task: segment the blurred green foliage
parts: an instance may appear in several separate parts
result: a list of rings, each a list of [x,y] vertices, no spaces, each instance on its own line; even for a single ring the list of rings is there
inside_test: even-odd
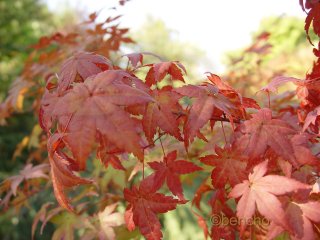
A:
[[[267,68],[273,68],[272,71],[284,70],[289,74],[299,77],[304,77],[308,67],[311,65],[313,60],[312,47],[306,39],[306,34],[304,30],[304,19],[296,17],[282,16],[272,16],[262,20],[258,29],[252,35],[252,42],[254,43],[260,34],[267,31],[270,35],[266,42],[271,45],[270,51],[264,55],[257,53],[243,53],[247,49],[244,48],[228,52],[225,57],[225,62],[227,66],[227,71],[237,68],[246,68],[244,69],[255,67],[251,60],[259,56],[260,63]],[[235,65],[233,60],[238,58],[244,58]],[[315,39],[315,35],[311,33],[311,39]],[[280,63],[280,65],[274,64],[276,63]]]
[[[245,96],[254,94],[262,87],[266,85],[276,76],[290,76],[303,79],[307,71],[309,71],[313,61],[314,57],[311,44],[306,39],[306,34],[304,30],[304,20],[296,17],[283,16],[277,17],[274,16],[263,19],[258,29],[252,35],[252,41],[249,45],[237,50],[228,52],[225,56],[224,61],[227,69],[225,75],[229,82],[241,92]],[[256,96],[264,98],[263,93]],[[315,35],[311,35],[311,39],[315,39]],[[269,35],[263,38],[264,33]]]
[[[64,9],[58,13],[53,13],[49,11],[44,1],[40,0],[1,0],[0,3],[0,80],[0,102],[4,99],[11,83],[23,68],[24,61],[30,52],[31,50],[31,46],[36,43],[41,36],[47,35],[52,33],[58,29],[64,28],[68,25],[72,25],[78,22],[79,17],[76,11],[69,9]]]
[[[62,30],[78,22],[77,12],[70,9],[65,9],[57,14],[49,11],[45,3],[40,0],[1,0],[0,3],[0,83],[0,104],[8,94],[8,90],[11,84],[17,77],[23,69],[24,63],[32,49],[32,45],[36,44],[41,36],[48,35],[58,30]],[[22,138],[30,133],[33,127],[37,122],[37,117],[32,113],[16,113],[5,126],[0,126],[0,157],[3,161],[0,164],[0,181],[6,173],[13,170],[13,167],[18,163],[13,163],[11,159],[17,144],[22,140]]]
[[[4,98],[6,92],[12,80],[21,70],[24,61],[30,51],[30,45],[36,43],[40,36],[50,33],[54,28],[52,23],[53,21],[53,14],[49,12],[46,6],[40,0],[1,0],[0,4],[0,79],[1,83],[0,88],[0,100]]]
[[[2,0],[0,3],[0,10],[2,14],[0,16],[0,38],[1,54],[0,59],[1,61],[20,55],[26,55],[27,50],[29,45],[35,42],[43,33],[48,32],[48,28],[50,25],[50,21],[52,17],[52,14],[48,12],[47,8],[38,0]]]
[[[307,47],[308,43],[306,40],[306,35],[304,29],[304,20],[296,17],[290,17],[286,16],[276,17],[274,16],[263,19],[258,30],[254,33],[254,37],[255,37],[264,31],[268,31],[271,35],[269,39],[269,43],[274,47],[272,51],[274,55],[277,55],[285,53],[291,53],[295,51],[297,47],[303,46]]]

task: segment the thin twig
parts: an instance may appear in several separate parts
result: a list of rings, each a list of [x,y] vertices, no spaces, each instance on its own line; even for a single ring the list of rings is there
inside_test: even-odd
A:
[[[166,157],[165,151],[163,145],[161,138],[161,136],[159,139],[163,153],[164,157]],[[159,134],[160,136],[160,132],[159,130]]]
[[[159,140],[164,134],[165,136],[165,133],[161,133],[153,142],[152,144],[149,144],[143,147],[143,150],[145,150],[145,149],[155,145],[155,142]]]
[[[221,123],[222,130],[225,142],[225,144],[227,144],[227,140],[224,127],[222,120],[220,123]]]

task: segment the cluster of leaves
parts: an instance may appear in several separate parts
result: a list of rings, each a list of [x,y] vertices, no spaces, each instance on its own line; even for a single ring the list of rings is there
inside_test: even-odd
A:
[[[13,87],[7,99],[0,107],[0,117],[7,118],[23,97],[34,99],[29,107],[39,114],[39,123],[43,130],[41,144],[32,157],[40,162],[49,161],[51,180],[55,196],[61,207],[54,207],[49,203],[44,204],[36,216],[32,229],[34,234],[38,223],[42,222],[41,232],[49,220],[59,226],[53,235],[55,239],[72,238],[74,228],[82,228],[82,239],[92,239],[96,236],[102,239],[114,239],[120,235],[117,229],[126,226],[128,231],[139,232],[147,239],[159,239],[163,237],[159,215],[175,209],[179,206],[188,202],[183,189],[187,180],[179,175],[198,174],[204,177],[191,199],[192,210],[206,238],[219,239],[233,239],[237,237],[253,239],[273,239],[280,236],[284,239],[317,239],[320,221],[318,138],[320,118],[319,80],[320,68],[320,49],[313,49],[317,60],[305,80],[279,76],[261,90],[267,93],[269,101],[268,107],[261,107],[254,99],[243,96],[227,82],[216,75],[208,73],[206,82],[198,85],[190,85],[183,83],[186,70],[179,61],[165,62],[159,57],[155,63],[143,63],[144,53],[120,54],[120,45],[133,41],[125,35],[129,29],[122,29],[115,23],[120,16],[109,18],[103,23],[95,23],[97,15],[93,13],[85,24],[89,29],[67,35],[58,34],[40,39],[26,64],[24,72]],[[0,191],[6,194],[1,203],[7,209],[10,205],[21,206],[24,200],[14,201],[17,194],[22,194],[26,198],[42,190],[41,180],[47,182],[48,164],[34,166],[28,165],[19,174],[8,179],[1,185]],[[298,86],[294,94],[299,98],[299,104],[284,107],[270,98],[270,93],[286,82],[292,82]],[[306,28],[307,34],[312,24],[315,33],[320,37],[320,2],[311,0],[305,3],[301,0],[302,9],[307,11]],[[102,167],[90,173],[86,172],[97,158],[106,169],[114,168],[118,175],[123,174],[126,186],[118,187],[114,180],[113,186],[106,186]],[[196,141],[211,142],[222,137],[224,141],[216,141],[213,148],[200,152],[195,150]],[[266,32],[248,51],[266,51],[270,46],[258,45],[268,36]],[[238,220],[228,222],[222,221],[209,223],[210,216]],[[84,185],[81,191],[69,198],[68,189]],[[160,150],[162,157],[156,160],[152,153]],[[206,214],[202,205],[209,205],[212,211]],[[43,160],[43,152],[48,152],[48,159]],[[267,221],[252,221],[252,219],[263,219]]]

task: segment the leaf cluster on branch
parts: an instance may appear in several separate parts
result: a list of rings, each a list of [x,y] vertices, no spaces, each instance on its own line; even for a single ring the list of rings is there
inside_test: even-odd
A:
[[[263,106],[248,96],[243,96],[226,81],[214,74],[208,72],[206,81],[198,85],[185,83],[186,68],[178,61],[167,62],[152,53],[121,54],[121,45],[134,42],[126,35],[128,30],[120,28],[117,23],[119,16],[109,18],[103,23],[96,23],[97,14],[93,14],[78,33],[64,34],[58,33],[50,37],[41,38],[28,59],[21,77],[17,79],[7,98],[0,106],[0,116],[3,120],[16,110],[21,98],[29,98],[33,102],[27,107],[39,115],[39,123],[43,130],[41,145],[34,153],[34,160],[50,163],[50,174],[55,196],[61,207],[53,207],[47,203],[37,213],[32,231],[34,235],[38,221],[42,222],[42,228],[57,215],[69,224],[60,224],[55,234],[56,239],[64,238],[78,228],[84,228],[83,239],[93,239],[95,235],[102,239],[116,239],[116,229],[125,224],[128,231],[138,230],[147,239],[163,239],[160,215],[189,203],[205,238],[220,239],[234,239],[237,235],[244,239],[273,239],[279,236],[287,236],[291,239],[316,239],[320,236],[319,167],[319,153],[320,58],[319,49],[315,48],[314,53],[317,59],[305,80],[279,76],[262,89],[269,101],[268,106]],[[21,204],[10,200],[20,192],[27,198],[40,191],[41,183],[35,184],[34,180],[47,181],[48,164],[34,166],[28,165],[16,176],[9,178],[1,185],[0,192],[6,194],[1,203],[4,209]],[[300,103],[285,108],[270,98],[270,94],[287,81],[297,85],[294,94]],[[311,27],[320,38],[320,1],[299,1],[307,15],[305,29],[308,35]],[[109,184],[104,181],[104,170],[113,167],[116,172],[115,176],[123,174],[125,185],[119,186],[115,180]],[[216,138],[221,139],[202,152],[195,149],[197,142],[214,142]],[[196,188],[189,200],[185,193],[189,184]],[[144,63],[145,54],[156,58],[155,63]],[[91,166],[96,158],[102,163],[90,173]],[[218,216],[229,220],[217,222],[209,220]],[[202,183],[195,186],[193,180],[197,177],[202,178]],[[210,206],[211,212],[203,212],[203,204]],[[116,212],[117,206],[123,206],[123,211]],[[48,156],[47,160],[42,158],[44,151]],[[266,221],[252,221],[258,219]]]

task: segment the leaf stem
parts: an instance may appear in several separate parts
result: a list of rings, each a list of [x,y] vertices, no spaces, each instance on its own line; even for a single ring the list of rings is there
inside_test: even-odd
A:
[[[224,126],[223,121],[220,121],[221,125],[224,138],[225,142],[225,144],[227,144],[227,140],[225,132],[225,130]]]
[[[159,138],[159,139],[161,146],[164,157],[166,157],[165,151],[163,145],[161,138],[163,136],[160,136],[160,131],[158,131],[160,137]]]

